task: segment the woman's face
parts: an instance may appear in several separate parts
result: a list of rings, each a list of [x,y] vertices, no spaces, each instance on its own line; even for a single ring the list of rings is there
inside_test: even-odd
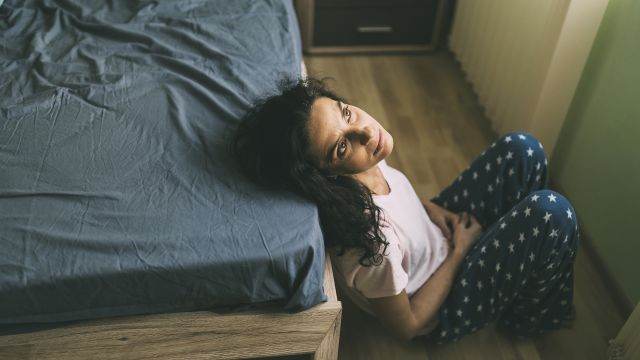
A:
[[[314,162],[319,168],[332,174],[343,175],[358,174],[371,168],[390,154],[393,148],[393,138],[376,120],[360,108],[346,104],[324,97],[319,97],[312,105],[308,127],[310,138],[310,152]]]

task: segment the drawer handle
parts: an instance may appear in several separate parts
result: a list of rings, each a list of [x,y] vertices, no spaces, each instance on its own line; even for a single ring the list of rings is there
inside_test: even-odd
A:
[[[393,28],[390,26],[359,26],[356,30],[360,33],[388,33],[393,32]]]

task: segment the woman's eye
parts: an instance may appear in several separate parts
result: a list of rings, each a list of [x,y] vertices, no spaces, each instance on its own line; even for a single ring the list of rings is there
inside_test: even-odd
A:
[[[345,106],[344,114],[347,118],[349,121],[351,117],[351,111],[348,106],[346,108]]]
[[[337,150],[337,154],[338,158],[342,158],[345,154],[346,153],[347,145],[346,140],[342,140],[338,145]]]

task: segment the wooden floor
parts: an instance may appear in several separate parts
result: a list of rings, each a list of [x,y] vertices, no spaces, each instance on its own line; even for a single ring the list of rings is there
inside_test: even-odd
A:
[[[450,182],[498,136],[491,129],[470,87],[450,53],[443,51],[427,55],[330,56],[305,57],[305,61],[311,75],[318,77],[331,77],[330,86],[353,104],[365,109],[394,135],[395,147],[387,162],[406,174],[423,200],[432,197]],[[390,337],[374,318],[364,313],[343,298],[343,318],[339,354],[339,359],[524,359],[606,359],[608,340],[615,337],[624,322],[623,317],[614,304],[597,270],[585,252],[579,250],[576,265],[576,287],[574,301],[578,318],[571,329],[563,329],[535,338],[517,340],[498,333],[490,326],[455,343],[444,345],[431,345],[417,339],[408,344],[401,343]]]

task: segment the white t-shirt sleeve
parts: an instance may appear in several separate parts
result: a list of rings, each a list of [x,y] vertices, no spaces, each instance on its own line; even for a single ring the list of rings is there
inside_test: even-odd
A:
[[[387,248],[381,264],[377,265],[372,265],[367,267],[358,265],[352,273],[352,286],[367,298],[379,298],[397,295],[405,289],[408,283],[408,275],[402,265],[403,256],[400,250],[396,244],[391,243]]]

